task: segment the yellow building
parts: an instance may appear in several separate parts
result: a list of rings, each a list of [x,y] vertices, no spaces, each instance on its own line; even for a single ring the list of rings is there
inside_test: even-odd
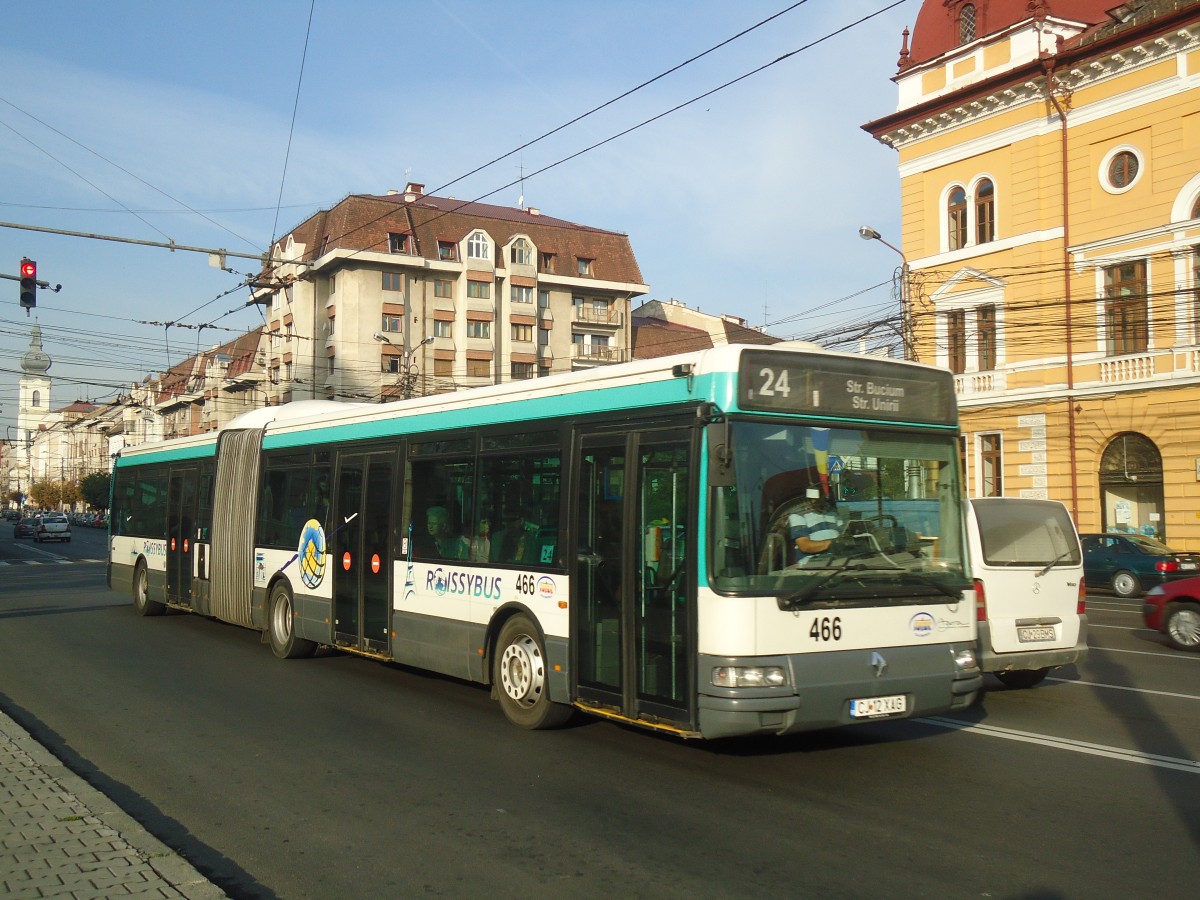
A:
[[[924,0],[911,34],[904,32],[898,73],[899,111],[863,127],[898,153],[902,211],[901,245],[908,265],[907,306],[914,356],[956,372],[968,494],[1059,498],[1071,508],[1081,531],[1135,531],[1163,538],[1179,550],[1200,548],[1200,0],[974,0]]]

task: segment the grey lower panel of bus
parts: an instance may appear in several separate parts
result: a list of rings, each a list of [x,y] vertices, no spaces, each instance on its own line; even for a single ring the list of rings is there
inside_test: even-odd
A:
[[[1087,624],[1086,616],[1081,616],[1078,642],[1074,647],[1040,650],[1032,648],[1010,653],[997,653],[991,650],[990,625],[986,622],[979,622],[979,645],[978,649],[979,663],[982,671],[987,673],[1020,670],[1033,670],[1058,667],[1083,662],[1087,656],[1086,630]]]
[[[832,727],[933,714],[970,706],[984,681],[981,673],[954,678],[953,654],[947,645],[885,648],[773,657],[738,658],[699,656],[700,691],[698,715],[699,732],[706,738],[754,734],[786,734]],[[789,685],[778,688],[728,690],[712,687],[710,674],[714,666],[783,665],[788,673]],[[907,699],[907,710],[902,714],[864,719],[850,717],[850,700],[903,694]],[[876,653],[886,661],[886,671],[876,678]]]
[[[114,562],[110,562],[108,569],[108,584],[110,589],[127,595],[132,596],[134,566]]]

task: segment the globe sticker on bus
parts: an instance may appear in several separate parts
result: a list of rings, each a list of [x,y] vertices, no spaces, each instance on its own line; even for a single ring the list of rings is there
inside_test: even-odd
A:
[[[316,588],[323,580],[326,563],[326,540],[322,525],[316,519],[310,519],[304,525],[299,543],[298,552],[301,580],[309,588]]]

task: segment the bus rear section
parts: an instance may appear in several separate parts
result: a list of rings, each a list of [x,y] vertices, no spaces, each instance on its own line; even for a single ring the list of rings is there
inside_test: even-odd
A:
[[[1080,541],[1067,508],[1059,501],[1005,497],[973,499],[967,503],[967,534],[976,593],[980,661],[983,671],[995,674],[1007,687],[1026,688],[1040,683],[1052,668],[1081,662],[1087,655],[1085,597]]]

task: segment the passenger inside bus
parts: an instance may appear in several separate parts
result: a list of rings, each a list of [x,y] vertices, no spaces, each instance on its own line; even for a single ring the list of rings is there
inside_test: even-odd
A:
[[[444,506],[431,506],[426,513],[427,538],[418,544],[418,555],[439,559],[466,560],[469,552],[469,541],[453,532],[450,521],[449,513]]]

